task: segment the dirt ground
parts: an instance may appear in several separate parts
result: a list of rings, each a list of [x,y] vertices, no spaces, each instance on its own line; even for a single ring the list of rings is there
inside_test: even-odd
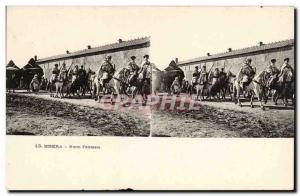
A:
[[[7,134],[12,135],[61,135],[68,136],[72,135],[81,136],[149,136],[150,132],[150,126],[149,121],[144,118],[138,118],[137,116],[126,113],[122,113],[114,111],[106,111],[102,109],[67,103],[59,101],[48,100],[36,97],[13,94],[7,94],[6,100],[6,104],[7,117],[6,121],[7,129]]]
[[[294,123],[294,110],[293,106],[285,107],[282,105],[275,106],[271,101],[265,106],[265,110],[262,110],[259,106],[258,102],[255,103],[255,108],[251,108],[249,102],[244,101],[242,108],[229,101],[224,102],[210,101],[202,101],[200,104],[200,109],[191,111],[157,111],[152,111],[151,126],[151,136],[174,137],[252,137],[294,137],[295,126]]]
[[[103,135],[120,136],[142,136],[163,137],[294,137],[294,111],[292,107],[275,106],[268,104],[263,112],[259,107],[251,108],[245,102],[243,107],[239,107],[231,102],[213,102],[203,101],[199,103],[201,109],[189,111],[169,111],[156,109],[152,107],[151,110],[143,109],[138,109],[138,106],[123,111],[105,107],[91,99],[61,99],[49,97],[49,94],[7,94],[7,134],[22,135],[66,135],[99,136]]]

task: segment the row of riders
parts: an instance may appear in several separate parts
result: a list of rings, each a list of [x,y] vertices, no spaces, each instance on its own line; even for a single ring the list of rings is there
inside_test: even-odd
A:
[[[106,94],[111,94],[111,101],[113,102],[115,94],[120,95],[127,95],[132,94],[133,98],[139,93],[142,95],[144,104],[147,100],[147,95],[150,94],[151,78],[151,64],[149,60],[149,55],[143,55],[143,61],[141,66],[137,65],[135,56],[131,56],[128,65],[116,71],[116,66],[112,62],[112,56],[107,56],[96,72],[94,72],[89,68],[87,72],[82,65],[80,70],[76,64],[72,70],[72,64],[68,70],[64,62],[59,70],[57,63],[52,71],[52,75],[48,85],[50,90],[53,85],[56,89],[56,97],[60,96],[60,97],[68,96],[77,94],[79,97],[79,91],[84,96],[89,90],[93,98],[100,100],[101,95]],[[110,81],[113,80],[113,83]]]
[[[256,74],[256,69],[251,66],[252,59],[247,57],[236,76],[229,69],[226,73],[223,68],[216,68],[212,72],[213,65],[207,73],[205,64],[200,71],[198,66],[196,66],[192,76],[191,82],[183,81],[181,86],[178,77],[176,77],[171,87],[173,93],[179,93],[183,91],[191,94],[196,91],[196,99],[204,99],[205,95],[207,100],[215,97],[226,99],[225,98],[226,93],[229,92],[231,99],[234,99],[237,104],[241,106],[240,95],[249,96],[250,98],[251,107],[253,107],[253,99],[255,95],[260,102],[262,108],[264,108],[263,103],[267,102],[269,96],[272,95],[273,102],[274,101],[276,105],[278,98],[282,98],[285,106],[288,104],[289,97],[294,102],[294,71],[292,67],[289,63],[289,58],[285,58],[283,64],[279,70],[276,66],[276,59],[272,59],[265,69],[260,73]]]

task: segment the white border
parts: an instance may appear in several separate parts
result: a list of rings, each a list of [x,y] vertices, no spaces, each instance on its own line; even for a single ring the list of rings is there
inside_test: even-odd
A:
[[[1,45],[0,50],[0,57],[1,61],[0,72],[0,78],[2,78],[2,82],[0,82],[0,90],[1,94],[0,101],[3,106],[5,106],[5,85],[4,81],[5,75],[5,66],[6,62],[5,57],[5,8],[6,5],[72,5],[106,5],[104,6],[113,5],[134,5],[139,6],[144,5],[167,6],[189,5],[206,6],[233,6],[242,5],[246,6],[248,5],[255,6],[260,5],[271,6],[290,5],[299,8],[299,1],[295,0],[273,0],[269,1],[265,0],[246,0],[242,1],[238,0],[222,1],[214,1],[204,0],[200,1],[194,0],[178,0],[166,1],[162,2],[161,0],[143,0],[145,1],[137,0],[127,0],[123,1],[119,0],[105,0],[100,2],[95,0],[45,0],[41,1],[33,0],[26,1],[22,0],[2,0],[0,3],[0,23],[1,27],[0,36],[0,41]],[[5,108],[6,107],[1,107],[2,111],[0,116],[2,123],[0,123],[1,130],[0,143],[1,148],[0,153],[0,188],[0,194],[9,195],[5,188],[5,175],[3,175],[5,172],[5,127]],[[299,75],[300,69],[298,67],[297,72],[298,77]],[[297,114],[297,123],[300,116]],[[299,20],[297,20],[297,26],[299,26]],[[297,57],[299,54],[299,50],[297,50]],[[299,157],[299,149],[298,151],[297,157]],[[36,195],[40,195],[41,193],[38,194],[30,193]],[[290,193],[281,193],[285,195]],[[299,88],[297,90],[299,93]],[[299,83],[297,86],[299,87]]]

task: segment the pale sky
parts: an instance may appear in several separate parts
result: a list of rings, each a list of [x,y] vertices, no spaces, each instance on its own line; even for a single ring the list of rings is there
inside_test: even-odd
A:
[[[120,38],[124,40],[147,36],[151,36],[151,49],[150,58],[158,67],[163,68],[167,66],[171,60],[177,57],[181,60],[203,56],[208,52],[212,54],[225,51],[230,47],[234,49],[257,45],[260,40],[266,43],[294,38],[294,11],[292,7],[221,7],[7,7],[7,62],[12,59],[19,67],[24,66],[30,58],[36,55],[40,58],[65,53],[66,50],[72,51],[84,49],[89,45],[93,47],[115,42]]]

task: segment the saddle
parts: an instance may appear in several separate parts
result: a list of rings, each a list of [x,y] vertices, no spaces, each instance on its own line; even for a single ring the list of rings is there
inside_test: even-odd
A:
[[[135,73],[134,73],[130,75],[129,74],[128,80],[129,81],[127,81],[129,85],[132,85],[135,81],[136,83],[136,81],[138,77],[139,76]]]
[[[56,82],[58,78],[58,74],[52,74],[51,79],[50,79],[52,83],[55,83]]]
[[[192,76],[192,82],[191,80],[192,84],[196,84],[197,82],[198,77],[194,76],[193,78]]]

